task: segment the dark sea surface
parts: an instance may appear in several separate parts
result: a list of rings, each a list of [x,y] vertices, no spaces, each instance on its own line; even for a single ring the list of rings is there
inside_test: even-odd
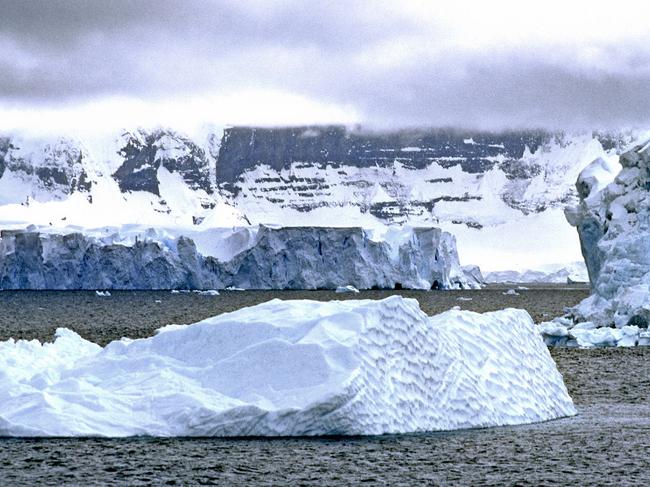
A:
[[[52,341],[57,327],[66,327],[74,330],[83,337],[102,345],[124,336],[139,338],[151,336],[157,328],[170,324],[190,324],[215,315],[254,305],[276,298],[287,299],[310,299],[323,301],[351,299],[382,299],[394,294],[417,299],[423,311],[430,315],[442,312],[458,305],[461,309],[482,312],[514,307],[527,309],[538,323],[563,314],[565,307],[574,305],[590,294],[586,285],[530,286],[527,290],[518,290],[519,295],[504,295],[507,290],[517,286],[495,286],[480,290],[448,291],[378,290],[339,294],[332,291],[220,291],[220,296],[209,296],[192,293],[173,294],[168,291],[112,291],[110,297],[99,297],[92,291],[0,291],[0,341],[11,337]]]
[[[332,485],[379,484],[402,485],[443,484],[470,485],[551,484],[648,485],[650,481],[650,347],[629,349],[553,349],[552,353],[578,409],[579,416],[535,425],[425,434],[370,437],[266,439],[0,439],[0,485],[149,485],[228,484],[300,485],[309,484]],[[314,299],[383,298],[394,291],[371,291],[352,296],[322,291],[309,292],[269,291],[224,292],[218,297],[162,292],[116,292],[106,299],[87,292],[24,292],[1,291],[0,296],[0,339],[15,337],[51,339],[55,327],[66,326],[79,332],[82,336],[102,344],[122,336],[138,337],[150,335],[156,327],[172,323],[186,323],[277,297],[289,299]],[[520,296],[503,296],[503,286],[477,291],[427,292],[397,291],[403,295],[417,298],[426,312],[432,314],[457,306],[482,312],[509,306],[526,308],[537,321],[557,315],[589,294],[583,286],[543,286],[520,291]],[[458,301],[459,296],[471,297],[473,301]]]

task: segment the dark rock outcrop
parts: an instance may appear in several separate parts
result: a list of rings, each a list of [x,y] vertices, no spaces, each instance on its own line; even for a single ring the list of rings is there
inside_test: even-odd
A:
[[[66,139],[61,139],[56,142],[45,144],[38,149],[38,154],[21,151],[20,143],[4,136],[0,141],[0,178],[6,171],[15,173],[18,177],[31,181],[33,186],[42,188],[51,192],[55,195],[67,195],[78,191],[88,193],[93,185],[85,167],[86,154],[81,147]]]
[[[189,187],[196,190],[201,189],[211,194],[215,187],[211,180],[210,161],[206,155],[204,150],[191,140],[171,131],[165,130],[158,130],[153,132],[141,131],[123,134],[124,144],[118,153],[125,160],[113,175],[119,185],[121,191],[145,191],[159,195],[158,169],[162,166],[170,172],[180,174]]]
[[[237,188],[234,184],[242,173],[261,164],[265,164],[276,170],[287,168],[295,161],[313,165],[336,164],[357,167],[387,166],[393,164],[396,160],[411,168],[423,168],[430,164],[436,158],[440,164],[449,166],[460,164],[465,172],[483,172],[493,165],[485,157],[495,157],[502,154],[513,160],[521,158],[527,146],[532,152],[553,136],[544,131],[512,131],[499,133],[481,132],[462,132],[450,129],[408,130],[389,132],[368,132],[357,130],[349,130],[342,126],[315,126],[311,127],[270,128],[239,127],[229,128],[224,131],[217,164],[217,182],[227,188]],[[462,154],[462,160],[455,159]]]

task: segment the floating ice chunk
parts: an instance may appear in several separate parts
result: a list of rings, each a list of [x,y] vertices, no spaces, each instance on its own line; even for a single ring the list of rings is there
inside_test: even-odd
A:
[[[228,291],[245,291],[246,289],[238,287],[232,286],[230,286],[225,289]]]
[[[540,323],[537,328],[544,339],[544,342],[549,346],[569,346],[569,333],[566,325],[557,319],[551,320],[553,321]]]
[[[550,322],[545,322],[541,323],[538,327],[539,332],[546,335],[557,337],[565,337],[569,335],[567,327],[562,324],[555,321]]]
[[[220,293],[216,290],[196,290],[192,292],[200,295],[211,296],[218,296],[219,294]]]
[[[577,340],[578,346],[586,348],[599,347],[616,346],[622,335],[621,330],[612,328],[602,327],[604,328],[586,329],[572,329],[569,331],[569,335]]]
[[[464,297],[462,296],[456,299],[459,301],[472,301],[472,298],[470,297]]]
[[[639,342],[639,330],[638,326],[625,326],[620,329],[621,333],[621,336],[617,343],[617,346],[622,347],[631,347],[636,346]]]
[[[650,189],[648,178],[650,167],[650,155],[646,148],[648,141],[637,145],[620,156],[620,166],[603,159],[597,159],[581,172],[576,184],[580,197],[580,204],[566,209],[566,216],[570,224],[576,227],[580,236],[581,246],[591,280],[592,295],[571,310],[571,314],[581,320],[593,321],[599,326],[608,327],[613,325],[620,329],[627,325],[646,327],[650,321],[650,244],[648,200]]]
[[[643,336],[645,332],[641,332],[637,325],[626,325],[619,329],[604,327],[598,328],[594,322],[581,322],[574,325],[571,321],[565,318],[557,318],[552,321],[541,323],[537,328],[544,338],[546,344],[550,346],[577,346],[585,348],[598,347],[629,347],[646,344]]]
[[[514,289],[508,289],[507,291],[502,293],[504,295],[510,295],[517,296],[520,294]]]
[[[650,346],[650,331],[641,331],[640,333],[639,331],[638,344],[640,346]]]
[[[432,317],[425,316],[415,300],[394,296],[381,301],[272,301],[190,325],[165,327],[148,339],[114,341],[102,349],[68,330],[59,330],[54,344],[8,340],[0,343],[0,436],[128,436],[132,435],[185,436],[373,434],[441,430],[529,423],[573,415],[576,411],[551,356],[526,311],[511,309],[482,314],[465,311],[451,311]]]
[[[351,285],[346,285],[348,286],[340,286],[336,288],[335,292],[338,293],[359,293],[358,289]]]
[[[639,330],[639,326],[625,326],[621,328],[610,328],[604,327],[596,329],[594,323],[588,323],[592,327],[578,327],[584,323],[580,323],[568,332],[569,334],[577,340],[578,346],[587,348],[596,347],[633,347],[641,342]]]
[[[103,297],[110,297],[111,295],[111,294],[108,290],[104,291],[96,290],[95,292],[96,296]]]
[[[597,328],[597,326],[592,322],[581,322],[572,326],[573,331],[574,330],[592,330]]]

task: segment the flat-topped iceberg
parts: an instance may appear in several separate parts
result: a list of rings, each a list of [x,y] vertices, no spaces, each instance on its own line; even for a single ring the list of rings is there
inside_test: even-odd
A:
[[[416,300],[394,296],[380,301],[364,300],[322,302],[276,300],[188,325],[169,325],[148,339],[114,341],[103,349],[66,329],[58,329],[55,343],[10,340],[0,343],[0,436],[123,436],[362,435],[457,429],[529,423],[572,415],[576,412],[559,372],[527,312],[513,309],[481,314],[465,311],[449,311],[430,318],[422,312]]]

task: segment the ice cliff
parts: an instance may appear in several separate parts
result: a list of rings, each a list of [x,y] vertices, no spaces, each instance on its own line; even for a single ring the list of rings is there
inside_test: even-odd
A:
[[[568,221],[577,228],[592,287],[592,295],[572,310],[575,321],[593,323],[597,326],[615,326],[621,329],[627,325],[646,329],[650,320],[650,141],[646,141],[623,154],[620,158],[622,169],[618,173],[618,166],[602,159],[597,159],[581,172],[576,185],[580,196],[580,204],[566,210]]]
[[[417,301],[394,296],[382,301],[272,301],[184,326],[170,325],[148,339],[114,341],[103,349],[66,329],[58,329],[55,343],[13,341],[0,342],[0,436],[224,436],[363,435],[442,430],[520,424],[545,421],[577,413],[552,358],[525,310],[510,309],[482,314],[454,310],[430,318],[421,311]]]
[[[454,236],[435,228],[407,228],[379,233],[356,227],[272,227],[261,225],[230,230],[195,232],[194,238],[160,234],[153,230],[135,236],[131,241],[125,241],[122,234],[107,235],[97,232],[97,236],[80,233],[61,234],[38,231],[1,231],[0,236],[0,288],[9,289],[208,289],[232,287],[251,289],[334,289],[342,285],[352,285],[358,289],[391,288],[442,289],[456,287],[475,287],[476,283],[466,277],[459,263]],[[195,240],[201,243],[204,252],[198,250]]]

